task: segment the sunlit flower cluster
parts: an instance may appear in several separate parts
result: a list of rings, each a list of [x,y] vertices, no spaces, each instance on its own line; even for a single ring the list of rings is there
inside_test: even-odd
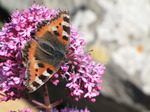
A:
[[[25,88],[25,86],[23,85],[25,73],[26,68],[22,66],[23,60],[21,52],[24,46],[32,37],[32,33],[36,33],[36,24],[43,21],[44,20],[50,20],[53,16],[57,14],[57,9],[56,11],[48,9],[47,7],[43,6],[36,5],[34,4],[27,10],[22,10],[22,12],[16,11],[16,12],[12,14],[10,23],[5,23],[4,26],[0,32],[0,60],[1,58],[0,67],[0,91],[1,98],[0,96],[0,101],[6,101],[10,99],[14,99],[18,98],[23,97],[23,92]],[[104,75],[105,68],[104,66],[93,61],[90,55],[84,53],[84,48],[85,44],[84,40],[79,38],[83,35],[79,33],[78,33],[76,29],[75,28],[71,26],[70,43],[70,44],[67,55],[69,62],[67,63],[63,63],[60,70],[53,76],[56,76],[62,74],[66,75],[68,77],[67,79],[68,83],[66,84],[66,88],[68,88],[71,97],[78,101],[81,98],[88,99],[91,101],[95,101],[95,97],[99,95],[102,88],[102,87],[98,84],[102,82],[101,78],[103,73]],[[59,81],[57,80],[51,80],[56,86]]]

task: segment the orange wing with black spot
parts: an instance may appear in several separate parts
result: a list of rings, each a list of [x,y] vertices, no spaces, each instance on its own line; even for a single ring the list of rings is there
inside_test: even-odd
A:
[[[59,10],[58,14],[49,21],[44,21],[40,24],[38,24],[37,32],[35,36],[35,38],[41,42],[44,41],[46,41],[53,45],[53,47],[54,47],[59,50],[63,50],[67,49],[68,46],[70,41],[70,21],[69,12],[67,11],[63,11]],[[48,36],[48,35],[52,35],[53,36]]]

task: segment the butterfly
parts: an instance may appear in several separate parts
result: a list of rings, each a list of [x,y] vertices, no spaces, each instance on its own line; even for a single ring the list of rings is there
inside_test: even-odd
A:
[[[47,21],[44,21],[38,24],[37,25],[37,30],[34,36],[26,44],[22,50],[23,57],[25,60],[25,64],[26,70],[25,74],[26,80],[24,84],[27,88],[29,93],[33,92],[43,85],[44,84],[59,70],[62,63],[67,61],[66,53],[68,52],[68,49],[70,41],[70,19],[69,12],[65,10],[59,10],[56,16],[54,16],[51,20]]]

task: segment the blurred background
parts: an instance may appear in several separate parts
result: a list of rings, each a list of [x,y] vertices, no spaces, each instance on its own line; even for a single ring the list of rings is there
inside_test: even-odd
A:
[[[10,16],[17,9],[21,11],[23,9],[27,9],[34,3],[47,6],[51,9],[67,9],[70,11],[71,19],[71,24],[77,27],[80,33],[84,34],[84,38],[87,43],[86,51],[94,50],[91,53],[95,61],[106,65],[107,69],[105,75],[103,75],[103,89],[100,95],[95,103],[84,101],[76,102],[70,99],[66,100],[63,105],[68,105],[73,106],[79,108],[83,108],[87,107],[92,112],[150,112],[150,0],[33,0],[0,0],[0,26],[2,27],[4,22],[9,22]],[[19,99],[19,100],[0,103],[0,112],[6,112],[9,110],[20,110],[30,106],[33,106],[23,99]],[[37,112],[37,109],[32,112]]]

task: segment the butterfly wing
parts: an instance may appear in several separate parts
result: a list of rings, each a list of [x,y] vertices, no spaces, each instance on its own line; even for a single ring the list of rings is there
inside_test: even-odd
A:
[[[49,21],[44,21],[40,24],[38,25],[37,32],[35,36],[36,39],[40,42],[45,41],[49,42],[51,46],[52,46],[57,50],[63,53],[68,49],[68,47],[70,40],[70,21],[69,12],[67,11],[63,11],[59,10],[58,14],[53,18]],[[42,33],[41,31],[42,28]],[[53,36],[50,36],[51,35]]]
[[[27,79],[25,83],[25,86],[28,88],[29,92],[30,93],[34,91],[44,84],[46,82],[52,77],[54,73],[56,73],[59,69],[61,64],[59,59],[58,59],[52,55],[48,54],[42,50],[34,40],[30,40],[32,41],[29,41],[23,50],[23,56],[26,60],[25,59],[26,63],[26,69],[27,67],[26,73],[26,77]]]

